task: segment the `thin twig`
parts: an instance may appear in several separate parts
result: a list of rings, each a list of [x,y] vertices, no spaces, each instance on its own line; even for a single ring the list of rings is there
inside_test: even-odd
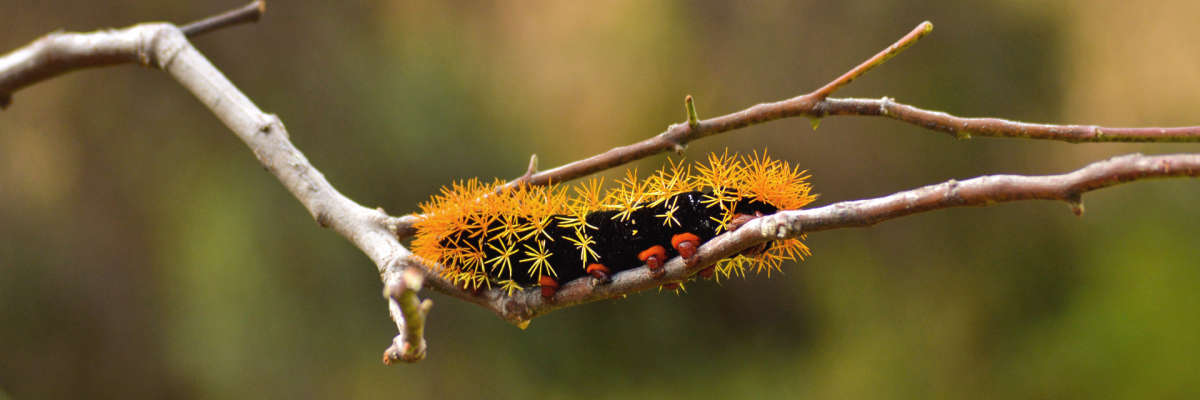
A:
[[[1106,127],[1094,125],[1064,125],[1029,123],[996,118],[967,118],[954,116],[943,112],[927,110],[896,102],[892,98],[885,97],[881,99],[829,99],[820,103],[811,111],[818,117],[829,115],[881,116],[898,120],[931,130],[943,132],[960,139],[968,139],[972,137],[991,137],[1053,140],[1073,143],[1100,142],[1200,142],[1200,126],[1172,127]]]
[[[696,139],[784,118],[802,116],[817,118],[833,115],[883,116],[895,119],[925,128],[945,132],[959,138],[978,136],[1041,139],[1071,142],[1200,142],[1200,126],[1127,128],[1086,125],[1062,125],[1026,123],[994,118],[969,118],[957,117],[943,112],[931,111],[899,103],[887,97],[880,99],[827,99],[813,102],[810,94],[777,102],[759,104],[738,112],[700,121],[698,129],[690,129],[687,123],[674,124],[657,136],[630,145],[614,148],[600,154],[540,172],[531,177],[530,183],[535,185],[550,182],[564,182],[615,167],[669,150]]]
[[[384,351],[383,360],[385,364],[391,364],[396,361],[415,362],[422,360],[426,354],[427,344],[423,333],[425,321],[429,311],[433,305],[430,299],[420,300],[417,295],[423,285],[424,277],[419,268],[407,268],[405,272],[392,280],[385,285],[384,295],[389,301],[389,309],[396,324],[399,333],[393,340],[392,344]]]
[[[685,96],[685,110],[687,119],[687,123],[690,129],[699,129],[699,121],[698,114],[696,110],[693,97],[690,95]]]
[[[530,177],[537,172],[538,166],[538,159],[536,154],[532,154],[527,168],[524,174],[519,178],[514,183],[519,185],[529,181]]]
[[[824,100],[825,96],[902,51],[932,29],[932,24],[926,21],[920,24],[912,31],[887,48],[816,91],[790,99],[773,103],[761,104],[735,113],[697,122],[691,120],[695,106],[685,98],[685,105],[688,110],[687,121],[670,125],[667,130],[653,137],[631,145],[611,149],[603,153],[535,174],[524,184],[543,185],[549,182],[564,182],[595,173],[669,150],[681,152],[689,141],[782,118],[813,114],[813,109]]]
[[[823,100],[837,90],[847,85],[858,77],[863,75],[870,70],[880,65],[901,52],[932,31],[933,27],[932,22],[924,21],[907,34],[891,45],[847,72],[809,95],[818,100]]]
[[[232,10],[184,25],[180,29],[187,37],[192,38],[215,30],[240,24],[258,21],[266,11],[266,5],[265,0],[257,0],[240,8]]]
[[[929,32],[933,27],[927,20],[887,48],[816,91],[786,100],[759,104],[737,112],[696,122],[690,121],[691,105],[688,121],[670,125],[667,130],[653,137],[630,145],[614,148],[599,154],[520,178],[521,184],[544,185],[550,182],[564,182],[586,176],[667,151],[680,151],[689,141],[779,119],[802,116],[812,118],[831,116],[881,116],[894,119],[963,139],[974,137],[1000,137],[1054,140],[1074,143],[1089,142],[1200,142],[1200,126],[1127,128],[1090,125],[1062,125],[1027,123],[994,118],[964,118],[899,103],[887,97],[881,99],[831,98],[824,97],[902,51]],[[397,235],[403,239],[415,234],[411,224],[419,217],[411,216],[399,219],[395,225]]]
[[[181,30],[170,23],[138,24],[128,28],[87,33],[54,33],[0,58],[0,93],[5,93],[68,71],[89,67],[134,62],[166,71],[199,100],[249,147],[258,159],[309,212],[319,225],[332,229],[353,243],[375,263],[384,282],[391,282],[404,273],[408,264],[398,262],[412,256],[393,234],[395,219],[378,210],[364,207],[338,192],[290,141],[288,132],[280,119],[261,110],[198,51],[188,41]],[[432,274],[425,280],[430,286],[453,293],[453,286]],[[405,312],[402,308],[396,318],[403,320]],[[457,293],[459,298],[469,298],[467,293]],[[424,274],[424,268],[417,268],[417,272]]]

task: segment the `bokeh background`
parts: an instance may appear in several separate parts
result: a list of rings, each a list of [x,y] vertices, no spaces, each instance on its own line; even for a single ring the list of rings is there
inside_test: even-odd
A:
[[[378,360],[394,334],[373,264],[335,233],[321,229],[219,121],[166,75],[132,65],[73,73],[20,91],[0,117],[0,398],[704,398],[708,397],[927,398],[1185,398],[1200,395],[1200,183],[1185,179],[1136,183],[1085,195],[1087,214],[1075,218],[1062,203],[1034,202],[926,213],[867,228],[820,232],[807,240],[815,255],[779,276],[690,285],[685,296],[651,293],[552,313],[522,332],[480,308],[437,294],[427,330],[430,356],[420,364],[385,367]],[[923,3],[798,1],[408,2],[395,1],[271,2],[264,21],[200,37],[195,44],[261,107],[282,117],[297,144],[336,187],[359,202],[401,215],[454,178],[518,176],[533,152],[546,168],[648,137],[683,118],[682,97],[693,94],[704,117],[809,92],[928,19],[937,26],[932,35],[837,95],[882,97],[967,116],[1131,126],[1200,124],[1200,30],[1197,1],[945,1]],[[956,140],[882,118],[827,118],[815,133],[805,119],[779,121],[694,142],[686,152],[693,159],[711,151],[764,149],[809,169],[821,203],[875,196],[942,181],[996,173],[1055,174],[1118,154],[1198,151],[1198,144],[1072,144],[1005,139]],[[0,51],[12,50],[54,29],[87,30],[158,20],[184,22],[243,4],[239,1],[0,0]],[[644,170],[664,163],[662,155],[636,164]]]

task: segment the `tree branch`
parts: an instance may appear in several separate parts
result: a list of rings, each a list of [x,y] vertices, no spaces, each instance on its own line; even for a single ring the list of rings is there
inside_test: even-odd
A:
[[[384,293],[385,298],[389,298],[389,308],[391,315],[397,326],[399,333],[393,340],[393,344],[385,350],[383,360],[385,364],[390,364],[396,361],[415,362],[424,359],[427,347],[423,332],[425,320],[433,304],[431,300],[420,301],[417,295],[425,279],[419,268],[408,268],[399,276],[386,283]]]
[[[1172,127],[1106,127],[1094,125],[1064,125],[1029,123],[996,118],[967,118],[954,116],[943,112],[932,111],[896,102],[892,98],[884,97],[880,99],[829,99],[815,106],[810,112],[820,116],[837,115],[880,116],[894,119],[931,130],[943,132],[960,139],[968,139],[974,136],[1052,140],[1074,143],[1094,142],[1200,142],[1200,126]]]
[[[894,43],[849,71],[808,95],[818,100],[823,100],[842,87],[846,86],[855,79],[875,67],[880,65],[901,52],[932,31],[933,27],[932,22],[924,21],[907,34]]]
[[[544,185],[550,182],[565,182],[668,151],[682,151],[690,141],[779,119],[804,116],[817,119],[829,116],[880,116],[894,119],[935,131],[941,131],[961,140],[977,136],[1054,140],[1074,143],[1089,142],[1200,142],[1200,126],[1174,127],[1140,127],[1134,128],[1026,123],[996,118],[966,118],[899,103],[888,97],[879,99],[831,98],[826,97],[907,48],[932,30],[932,24],[927,21],[920,24],[909,33],[877,54],[815,91],[789,99],[770,103],[761,103],[737,112],[696,122],[692,121],[694,106],[689,105],[691,96],[684,98],[688,113],[688,121],[670,125],[667,130],[651,138],[540,172],[521,179],[521,183]],[[402,239],[415,234],[410,225],[416,218],[401,218],[396,225],[396,232]]]
[[[266,11],[266,5],[265,0],[257,0],[242,7],[217,15],[189,23],[179,28],[189,39],[209,32],[236,25],[253,22],[257,22]]]
[[[1083,193],[1141,179],[1173,177],[1200,177],[1200,154],[1185,154],[1154,156],[1132,154],[1093,163],[1067,174],[1040,176],[998,175],[979,177],[959,182],[954,180],[872,199],[841,202],[817,208],[784,211],[752,220],[735,231],[719,235],[699,248],[694,259],[687,263],[677,256],[665,264],[666,274],[656,279],[645,266],[615,274],[610,283],[597,285],[590,279],[579,279],[563,285],[550,301],[545,301],[537,291],[529,291],[509,297],[498,291],[488,294],[488,307],[510,321],[525,325],[529,319],[563,308],[624,295],[657,287],[665,283],[686,280],[719,260],[766,242],[826,230],[867,226],[917,213],[964,206],[989,206],[1001,203],[1024,200],[1055,200],[1067,202],[1078,216],[1083,211],[1081,197]]]

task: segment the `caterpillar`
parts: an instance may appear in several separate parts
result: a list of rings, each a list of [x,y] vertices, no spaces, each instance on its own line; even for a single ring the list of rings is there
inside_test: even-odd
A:
[[[412,245],[414,253],[448,281],[469,290],[500,287],[510,296],[519,291],[538,288],[544,298],[551,299],[560,285],[586,276],[606,283],[612,274],[646,265],[656,277],[664,274],[663,263],[677,255],[689,260],[701,244],[758,216],[803,207],[814,200],[807,172],[755,151],[752,155],[737,156],[726,153],[710,153],[706,163],[691,165],[672,161],[646,178],[639,180],[636,170],[627,170],[624,179],[616,179],[616,187],[605,191],[603,179],[594,178],[577,185],[507,186],[500,179],[487,184],[477,179],[454,182],[420,206],[422,215],[414,225],[416,232]],[[799,238],[777,240],[722,260],[698,273],[702,278],[744,276],[748,272],[780,271],[783,261],[802,259],[812,254]],[[678,288],[679,282],[664,283],[666,289]]]

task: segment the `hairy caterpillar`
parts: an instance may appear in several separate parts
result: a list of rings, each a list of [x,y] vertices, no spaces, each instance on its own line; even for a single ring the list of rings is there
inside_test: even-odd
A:
[[[645,265],[656,275],[663,273],[662,264],[678,254],[688,260],[699,246],[724,231],[735,229],[750,219],[784,209],[797,209],[813,201],[807,173],[766,155],[735,156],[711,153],[706,164],[691,166],[673,162],[641,181],[635,171],[628,171],[612,190],[603,190],[603,179],[593,179],[569,188],[562,185],[534,186],[522,185],[502,190],[503,181],[484,183],[476,179],[453,183],[420,207],[424,215],[414,226],[418,230],[412,245],[415,254],[425,260],[445,278],[465,288],[476,290],[499,286],[509,294],[536,286],[547,299],[553,296],[560,284],[586,276],[606,282],[611,274]],[[799,239],[784,239],[722,261],[698,274],[705,278],[778,270],[783,261],[801,259],[811,253]]]

